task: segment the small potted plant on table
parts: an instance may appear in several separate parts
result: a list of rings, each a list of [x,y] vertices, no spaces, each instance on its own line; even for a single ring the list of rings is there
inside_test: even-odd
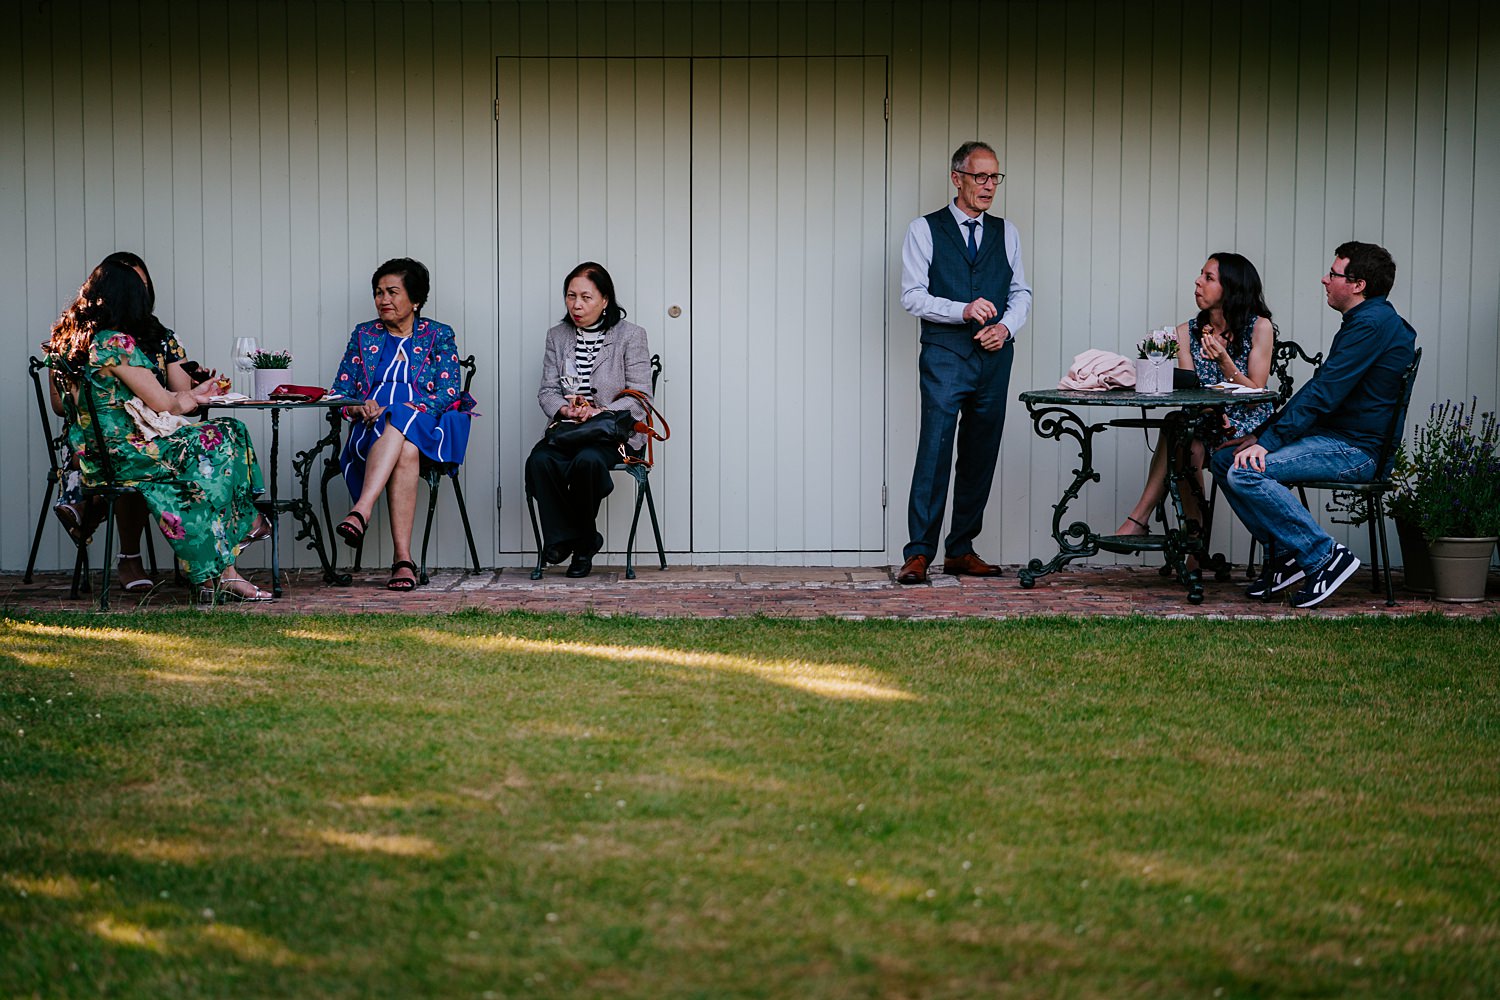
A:
[[[1136,392],[1152,394],[1168,393],[1174,391],[1173,372],[1176,366],[1177,336],[1175,328],[1169,326],[1152,332],[1137,344],[1139,358],[1136,362]]]
[[[259,401],[268,399],[271,391],[279,385],[289,381],[292,355],[289,351],[274,351],[256,350],[251,356],[254,373],[254,398]]]

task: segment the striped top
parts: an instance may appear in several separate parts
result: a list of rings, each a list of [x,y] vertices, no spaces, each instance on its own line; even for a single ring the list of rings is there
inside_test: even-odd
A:
[[[574,364],[577,380],[573,391],[591,399],[594,395],[592,376],[595,363],[605,338],[606,331],[602,328],[589,328],[577,327],[574,353]]]

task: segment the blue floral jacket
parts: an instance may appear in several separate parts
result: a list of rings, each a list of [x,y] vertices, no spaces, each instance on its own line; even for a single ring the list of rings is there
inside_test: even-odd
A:
[[[454,331],[447,325],[425,318],[418,318],[409,341],[412,369],[411,383],[423,401],[413,404],[419,410],[437,415],[449,409],[470,412],[476,405],[473,397],[462,388],[464,370],[460,366]],[[377,358],[387,329],[378,320],[357,325],[352,334],[330,390],[358,403],[368,399],[373,391],[374,379],[371,365]]]

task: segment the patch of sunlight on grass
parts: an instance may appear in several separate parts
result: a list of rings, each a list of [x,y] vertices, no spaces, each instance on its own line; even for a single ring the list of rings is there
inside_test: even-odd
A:
[[[402,857],[418,857],[436,859],[443,857],[443,852],[428,838],[410,835],[383,835],[333,830],[324,830],[319,833],[319,839],[326,844],[364,853],[380,853]]]
[[[29,622],[17,622],[10,626],[11,631],[40,641],[31,649],[10,650],[10,654],[27,665],[48,668],[75,668],[80,665],[77,647],[56,645],[50,640],[66,640],[125,647],[133,657],[149,662],[143,673],[156,679],[184,683],[203,683],[221,678],[217,675],[240,672],[246,669],[274,669],[274,664],[258,662],[253,658],[262,656],[262,651],[256,648],[235,652],[199,639],[126,629],[83,626],[58,626]],[[110,661],[117,662],[124,657],[113,654]]]
[[[105,915],[93,924],[92,930],[102,938],[115,944],[147,950],[160,954],[165,954],[167,949],[164,935],[139,925]]]
[[[68,875],[33,877],[7,874],[0,878],[0,883],[25,894],[61,900],[77,900],[83,896],[85,889],[76,879]]]
[[[680,766],[666,765],[678,778],[695,783],[716,784],[771,794],[783,794],[791,787],[784,781],[766,776],[733,772],[720,768],[703,765],[699,762],[689,762]]]
[[[247,929],[230,924],[212,923],[201,929],[200,938],[204,943],[229,951],[242,961],[263,963],[275,966],[289,966],[307,964],[304,958],[274,939]]]
[[[501,634],[490,637],[451,636],[430,630],[416,630],[417,636],[432,644],[471,652],[478,648],[504,652],[584,655],[620,662],[638,662],[740,673],[830,699],[888,701],[920,701],[917,695],[879,682],[871,672],[852,664],[823,664],[799,660],[768,660],[725,654],[687,651],[658,647],[612,645],[556,640],[538,640]]]
[[[193,842],[137,839],[129,842],[120,841],[113,844],[113,850],[137,860],[160,863],[189,864],[207,860],[213,856],[203,845]]]
[[[195,684],[208,684],[222,680],[222,678],[203,674],[184,674],[175,672],[156,670],[146,670],[144,675],[154,680],[172,683]]]
[[[1111,854],[1109,859],[1121,876],[1132,879],[1139,879],[1149,883],[1188,884],[1203,884],[1209,880],[1212,873],[1202,866],[1186,864],[1164,855],[1144,855],[1136,853],[1118,853]]]
[[[387,795],[364,794],[357,797],[351,801],[351,805],[363,808],[388,809],[402,809],[414,807],[411,799]]]
[[[925,899],[928,886],[914,879],[897,875],[868,872],[851,880],[855,886],[873,895],[892,900],[916,901]]]
[[[348,633],[343,633],[333,630],[322,630],[307,628],[286,629],[283,633],[286,638],[302,639],[320,642],[342,644],[347,644],[360,641],[357,637]]]

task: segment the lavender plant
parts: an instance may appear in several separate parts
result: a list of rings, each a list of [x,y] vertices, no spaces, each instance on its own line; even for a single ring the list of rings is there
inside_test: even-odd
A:
[[[1409,458],[1411,474],[1388,507],[1392,513],[1412,513],[1428,540],[1443,537],[1489,537],[1500,535],[1500,424],[1494,412],[1478,412],[1476,397],[1467,406],[1449,401],[1433,405],[1427,425],[1417,425]]]

